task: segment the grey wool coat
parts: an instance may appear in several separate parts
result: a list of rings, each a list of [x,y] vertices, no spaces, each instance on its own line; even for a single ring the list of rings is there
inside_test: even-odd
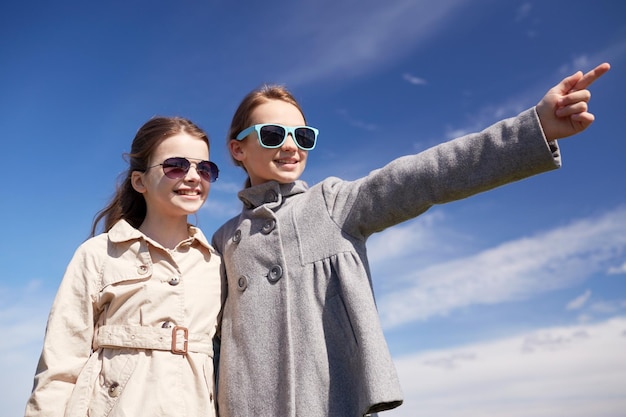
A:
[[[531,108],[516,117],[499,122],[483,131],[442,144],[418,154],[400,158],[356,181],[329,178],[310,188],[302,181],[285,184],[270,182],[245,189],[238,194],[244,206],[240,215],[230,220],[215,233],[212,244],[223,255],[223,270],[227,276],[228,290],[223,312],[218,388],[219,415],[223,417],[264,416],[330,416],[353,417],[394,408],[403,402],[400,385],[381,327],[375,303],[366,251],[366,240],[372,234],[417,216],[432,206],[456,200],[560,166],[557,143],[546,143],[535,109]]]

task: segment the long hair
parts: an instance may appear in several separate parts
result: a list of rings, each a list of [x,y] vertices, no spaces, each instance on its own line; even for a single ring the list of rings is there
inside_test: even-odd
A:
[[[239,133],[251,125],[251,114],[256,107],[270,100],[280,100],[293,105],[297,108],[304,117],[304,112],[292,94],[288,91],[286,87],[281,85],[266,84],[254,90],[247,94],[241,102],[234,114],[227,136],[227,144],[232,140],[234,140]],[[243,167],[242,163],[234,159],[231,154],[231,158],[235,165]]]
[[[124,155],[130,165],[119,184],[117,185],[115,194],[107,206],[95,215],[92,226],[90,236],[95,236],[99,222],[104,221],[103,231],[107,232],[120,220],[124,219],[133,227],[138,228],[145,219],[147,209],[144,196],[132,187],[131,176],[133,171],[145,172],[154,152],[161,142],[170,137],[183,132],[203,140],[210,149],[209,139],[206,133],[191,121],[181,117],[165,117],[159,116],[148,120],[137,132],[133,140],[130,152]]]

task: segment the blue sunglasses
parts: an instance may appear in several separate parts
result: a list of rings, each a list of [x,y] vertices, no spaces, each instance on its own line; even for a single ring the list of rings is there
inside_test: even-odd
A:
[[[308,126],[294,126],[290,127],[277,124],[256,124],[241,131],[236,137],[237,140],[242,140],[255,130],[260,144],[263,148],[278,148],[283,145],[288,135],[291,134],[297,146],[303,150],[310,150],[314,149],[319,132],[318,129]]]

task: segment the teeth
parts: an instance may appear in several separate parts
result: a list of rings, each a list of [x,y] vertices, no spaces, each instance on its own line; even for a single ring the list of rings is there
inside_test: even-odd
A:
[[[189,190],[178,190],[177,193],[183,195],[198,195],[199,193],[197,191]]]

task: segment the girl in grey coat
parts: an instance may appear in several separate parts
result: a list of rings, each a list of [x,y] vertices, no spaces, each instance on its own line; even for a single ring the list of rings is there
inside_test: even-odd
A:
[[[248,173],[248,186],[238,194],[244,206],[241,213],[221,227],[213,237],[213,246],[222,254],[228,289],[221,330],[222,340],[218,389],[218,406],[221,417],[242,416],[360,416],[394,408],[402,404],[402,393],[377,314],[366,252],[367,237],[423,213],[432,206],[463,198],[517,180],[560,167],[559,149],[555,140],[578,133],[590,125],[594,116],[587,112],[588,86],[610,68],[604,63],[585,75],[579,72],[561,81],[534,107],[484,130],[440,145],[416,155],[402,157],[354,182],[331,177],[310,188],[300,180],[309,151],[315,147],[318,130],[307,126],[304,115],[294,98],[283,87],[267,86],[247,94],[234,115],[227,140],[231,156]]]

